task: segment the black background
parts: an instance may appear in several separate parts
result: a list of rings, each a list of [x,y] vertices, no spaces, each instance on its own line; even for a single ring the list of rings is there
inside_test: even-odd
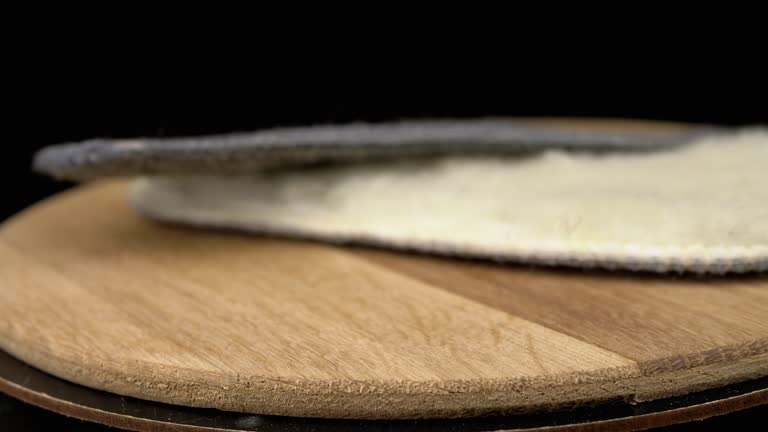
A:
[[[540,59],[518,59],[512,49],[504,53],[511,61],[504,66],[486,65],[484,58],[445,58],[428,68],[416,68],[409,59],[358,63],[354,53],[342,65],[318,52],[306,62],[284,66],[279,61],[245,62],[218,59],[218,63],[203,59],[169,67],[127,55],[106,63],[91,58],[85,61],[67,54],[51,55],[22,70],[8,83],[10,99],[1,170],[3,190],[0,220],[71,184],[48,179],[30,172],[31,155],[41,147],[55,143],[101,137],[170,136],[243,131],[275,126],[444,117],[515,116],[620,117],[737,125],[768,124],[768,90],[763,82],[765,69],[739,63],[740,57],[728,59],[738,65],[725,74],[711,68],[718,60],[681,53],[679,60],[694,64],[682,69],[661,59],[633,55],[619,63],[610,59],[587,69],[583,67],[593,61],[572,54],[560,61],[530,67]],[[68,427],[60,416],[44,416],[35,411],[0,399],[0,416],[15,425],[25,424],[32,415],[44,423],[41,428]],[[745,414],[752,421],[768,418],[763,407]],[[745,418],[744,414],[732,414],[715,424],[722,425]],[[240,52],[239,60],[254,53]],[[169,48],[166,60],[176,54]]]

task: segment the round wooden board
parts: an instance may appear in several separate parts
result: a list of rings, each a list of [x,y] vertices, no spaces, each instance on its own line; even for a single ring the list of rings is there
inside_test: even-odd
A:
[[[768,403],[768,377],[672,398],[632,405],[626,404],[612,404],[555,412],[459,419],[401,420],[365,420],[308,418],[258,415],[229,412],[212,409],[192,408],[132,398],[92,389],[59,379],[32,367],[0,351],[0,390],[31,404],[72,417],[126,429],[143,431],[204,432],[222,431],[303,432],[377,432],[390,431],[413,432],[486,432],[495,431],[564,432],[632,431],[700,420]]]
[[[623,399],[635,403],[717,387],[768,375],[768,278],[764,275],[713,279],[538,269],[454,260],[270,238],[176,228],[142,220],[126,207],[126,183],[114,180],[80,187],[39,204],[6,222],[0,232],[0,347],[18,358],[56,376],[91,387],[130,396],[182,405],[276,415],[357,418],[431,418],[542,411]]]

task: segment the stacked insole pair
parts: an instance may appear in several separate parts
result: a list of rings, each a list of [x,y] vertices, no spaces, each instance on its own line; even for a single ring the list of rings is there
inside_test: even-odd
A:
[[[95,140],[46,148],[35,158],[35,169],[63,179],[86,180],[107,176],[137,176],[130,201],[138,212],[151,218],[181,223],[341,242],[365,243],[428,252],[524,263],[670,272],[721,273],[768,270],[768,130],[757,128],[735,130],[704,127],[602,131],[499,120],[456,120],[291,128],[232,135],[169,139]]]

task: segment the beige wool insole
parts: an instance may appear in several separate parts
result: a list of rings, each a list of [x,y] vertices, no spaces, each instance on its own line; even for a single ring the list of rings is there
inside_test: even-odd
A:
[[[757,271],[768,269],[768,131],[754,130],[703,139],[685,146],[650,152],[575,152],[555,150],[511,156],[447,156],[396,162],[362,163],[258,173],[248,176],[158,176],[141,178],[135,183],[132,201],[139,212],[153,218],[205,226],[225,227],[337,241],[352,241],[425,251],[539,264],[706,273]]]

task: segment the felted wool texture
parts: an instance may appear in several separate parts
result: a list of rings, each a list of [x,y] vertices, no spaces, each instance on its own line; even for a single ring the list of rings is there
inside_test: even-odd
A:
[[[407,121],[393,123],[330,125],[273,129],[254,132],[182,138],[97,139],[48,147],[39,152],[34,159],[34,170],[59,178],[82,181],[107,176],[127,176],[147,174],[245,174],[268,168],[324,162],[379,160],[397,157],[448,154],[512,153],[550,148],[574,148],[598,150],[614,150],[619,149],[639,151],[679,144],[719,129],[705,126],[677,129],[639,129],[621,132],[593,131],[569,127],[556,127],[521,121],[482,119],[457,120]]]
[[[703,138],[685,146],[644,153],[611,152],[605,153],[573,152],[560,149],[502,157],[458,155],[421,159],[339,165],[303,170],[284,170],[245,176],[151,176],[136,181],[131,202],[140,213],[156,219],[204,226],[221,227],[335,241],[367,243],[430,252],[537,264],[669,272],[718,273],[768,270],[768,131],[748,130],[737,133]]]

